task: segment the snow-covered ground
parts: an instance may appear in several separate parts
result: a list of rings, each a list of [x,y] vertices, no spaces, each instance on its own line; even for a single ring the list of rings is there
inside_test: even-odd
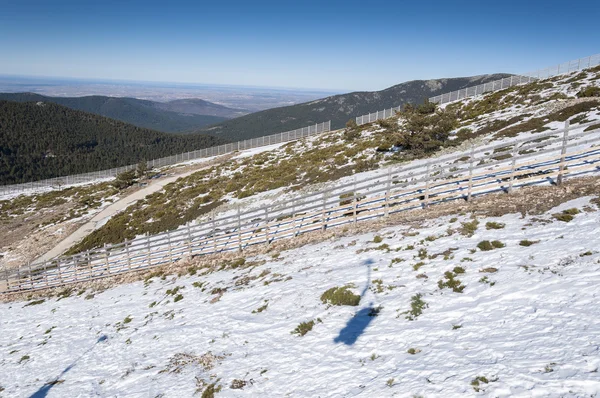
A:
[[[600,212],[587,196],[563,204],[543,215],[523,217],[519,214],[478,218],[479,224],[471,237],[460,233],[461,224],[474,221],[471,214],[444,217],[424,222],[420,227],[403,225],[248,259],[241,267],[178,277],[174,275],[121,285],[102,292],[75,292],[68,298],[0,304],[0,396],[15,397],[37,396],[60,397],[74,396],[167,397],[199,396],[208,384],[215,384],[219,396],[372,396],[511,396],[576,397],[600,395],[600,309],[597,304],[600,290]],[[358,306],[328,306],[319,297],[329,288],[347,285],[362,298]],[[461,293],[438,285],[448,270],[464,289]],[[580,210],[569,223],[555,220],[552,215],[574,207]],[[420,293],[422,314],[409,321],[406,313]],[[506,246],[485,252],[477,248],[479,241],[500,241]],[[302,322],[316,321],[305,336],[290,333]],[[486,229],[487,222],[495,222],[496,229]],[[479,377],[479,386],[471,385]]]

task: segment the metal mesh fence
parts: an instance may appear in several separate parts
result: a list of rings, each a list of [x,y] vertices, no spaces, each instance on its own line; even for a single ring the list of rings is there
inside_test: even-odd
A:
[[[533,81],[582,70],[600,65],[600,54],[594,55],[567,62],[547,68],[505,78],[487,83],[458,90],[429,98],[429,101],[438,104],[443,104],[471,97],[489,92],[505,89],[514,86],[529,83]]]
[[[397,111],[401,110],[400,106],[397,107],[371,113],[356,117],[356,122],[358,126],[363,125],[369,123],[374,122],[381,119],[385,119],[393,116]]]
[[[148,167],[162,167],[192,160],[222,155],[236,151],[249,149],[297,140],[305,137],[330,131],[331,127],[331,121],[329,121],[290,131],[275,134],[202,149],[147,161]],[[20,184],[0,186],[0,196],[30,192],[50,188],[59,188],[66,186],[85,183],[114,177],[124,172],[137,169],[137,164],[110,169],[66,176]]]
[[[501,90],[514,86],[528,83],[537,80],[581,70],[600,65],[600,54],[597,54],[564,63],[551,67],[519,75],[512,76],[483,84],[462,89],[429,98],[430,102],[442,104],[459,100],[490,92]],[[397,111],[401,110],[401,106],[383,110],[363,115],[356,117],[356,122],[358,126],[388,118],[394,115]]]

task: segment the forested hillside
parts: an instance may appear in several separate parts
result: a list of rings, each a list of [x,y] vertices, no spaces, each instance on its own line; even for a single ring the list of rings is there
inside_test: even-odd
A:
[[[492,74],[470,77],[429,80],[415,80],[396,85],[380,91],[370,92],[356,92],[333,96],[311,102],[266,110],[222,122],[216,125],[201,129],[200,132],[223,137],[233,141],[252,138],[291,130],[313,124],[331,120],[333,129],[342,128],[348,120],[364,114],[399,106],[408,103],[419,104],[429,97],[502,78],[510,75],[504,74]]]
[[[132,98],[97,96],[73,97],[51,97],[30,93],[0,93],[0,100],[23,102],[47,102],[59,104],[73,109],[91,113],[130,123],[136,126],[166,132],[178,132],[194,130],[209,125],[221,122],[229,117],[234,117],[239,115],[238,111],[223,106],[200,100],[204,106],[196,106],[193,112],[181,112],[179,103],[170,104]]]
[[[245,115],[251,112],[247,110],[231,108],[197,98],[189,98],[185,99],[179,99],[166,102],[154,102],[155,107],[168,111],[185,114],[217,116],[228,119]]]
[[[220,138],[199,134],[184,135],[163,133],[138,127],[108,118],[74,110],[53,103],[20,103],[0,100],[0,184],[11,184],[117,167],[161,157],[221,144],[227,141]]]

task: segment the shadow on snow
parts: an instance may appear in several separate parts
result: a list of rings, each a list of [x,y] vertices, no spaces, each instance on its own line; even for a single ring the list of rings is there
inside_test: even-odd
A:
[[[72,369],[77,363],[81,358],[94,349],[97,344],[101,342],[105,341],[109,338],[105,335],[103,335],[86,351],[82,354],[72,363],[68,366],[55,378],[51,381],[42,386],[40,389],[30,396],[30,398],[45,398],[50,390],[56,385],[63,382],[59,379]]]
[[[350,318],[344,328],[340,330],[339,335],[334,338],[334,343],[342,343],[348,345],[353,345],[357,340],[365,331],[370,324],[378,314],[379,309],[374,307],[372,301],[369,306],[361,309]],[[367,268],[367,281],[363,290],[360,295],[362,300],[367,292],[371,281],[371,266],[374,262],[373,260],[369,259],[363,263]]]

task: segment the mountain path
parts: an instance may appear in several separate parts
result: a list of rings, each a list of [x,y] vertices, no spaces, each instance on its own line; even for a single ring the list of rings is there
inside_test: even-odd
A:
[[[187,168],[174,175],[152,181],[145,187],[124,197],[113,203],[101,211],[74,232],[61,241],[49,251],[35,260],[32,264],[38,264],[52,259],[62,254],[75,244],[95,230],[99,228],[115,215],[133,204],[149,195],[161,190],[167,185],[177,180],[177,179],[186,177],[194,173],[213,166],[216,162],[209,162],[207,163],[201,163],[202,167],[189,169]],[[224,158],[219,158],[216,163],[229,158],[229,157]]]

